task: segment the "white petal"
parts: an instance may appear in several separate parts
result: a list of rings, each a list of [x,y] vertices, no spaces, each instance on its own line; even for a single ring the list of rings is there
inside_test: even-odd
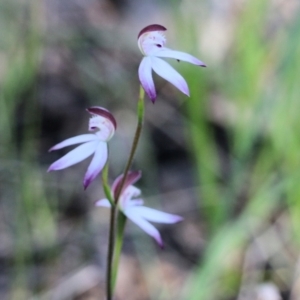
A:
[[[162,48],[156,52],[155,53],[154,55],[158,57],[174,58],[175,59],[184,61],[197,65],[204,67],[206,67],[206,65],[201,61],[195,57],[187,53],[173,50],[166,48]]]
[[[154,102],[156,98],[156,92],[152,75],[151,60],[151,58],[149,57],[144,57],[141,62],[139,68],[138,73],[139,71],[139,76],[140,82],[145,91],[152,102]]]
[[[89,156],[94,152],[95,152],[97,146],[99,142],[97,141],[91,141],[93,142],[88,142],[81,145],[77,147],[52,164],[49,168],[48,171],[57,170],[63,169],[73,165],[83,160]]]
[[[49,151],[57,150],[65,147],[68,146],[76,144],[83,143],[96,140],[99,138],[94,134],[82,134],[84,135],[79,135],[65,140],[58,144],[57,144],[50,149]]]
[[[120,198],[120,202],[119,202],[122,207],[126,208],[127,204],[128,205],[132,198],[139,196],[141,194],[141,190],[132,185],[130,185],[125,189],[124,189],[122,193]]]
[[[167,223],[169,224],[176,223],[183,220],[183,218],[177,215],[174,215],[150,208],[141,206],[138,206],[130,208],[131,212],[149,221],[160,223]]]
[[[134,212],[132,208],[130,208],[124,211],[124,214],[149,235],[153,237],[160,246],[161,248],[163,245],[163,244],[159,231],[151,224],[147,221],[142,218],[137,214]]]
[[[131,199],[127,204],[127,206],[142,206],[144,203],[143,199]]]
[[[123,191],[130,185],[132,185],[140,179],[142,174],[141,171],[129,171],[126,177],[125,182],[123,186],[122,191]],[[117,191],[120,187],[121,184],[123,180],[123,174],[121,174],[113,182],[111,190],[112,190],[114,196],[115,196]]]
[[[99,116],[103,117],[107,119],[113,124],[114,130],[116,130],[117,126],[117,125],[116,121],[114,117],[111,113],[111,112],[104,108],[99,106],[94,106],[87,108],[87,111],[94,116]],[[90,129],[92,129],[91,127]]]
[[[189,96],[189,90],[186,82],[182,76],[172,67],[167,63],[161,59],[156,57],[151,57],[152,65],[153,70],[160,76],[164,78],[164,79],[168,81],[180,90],[180,91]]]
[[[107,143],[99,141],[94,156],[89,166],[84,178],[83,184],[85,189],[89,186],[89,185],[96,177],[101,171],[103,168],[107,160],[108,154]]]
[[[166,41],[165,35],[160,32],[150,32],[152,33],[147,33],[142,35],[139,39],[138,43],[139,47],[143,54],[147,56],[154,55],[155,52],[156,54],[156,51],[165,45]]]
[[[92,131],[96,129],[100,130],[95,133],[99,140],[103,141],[107,141],[111,139],[114,134],[115,130],[114,124],[111,121],[111,120],[105,117],[99,116],[98,115],[91,118],[90,117],[89,126],[89,130]]]
[[[98,206],[110,208],[111,206],[111,205],[108,199],[103,199],[96,201],[95,206],[99,207]]]

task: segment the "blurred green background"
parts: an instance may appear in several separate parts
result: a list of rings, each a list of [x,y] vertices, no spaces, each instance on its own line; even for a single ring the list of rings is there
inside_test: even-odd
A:
[[[0,0],[0,295],[0,299],[77,299],[105,299],[105,274],[109,211],[94,207],[94,202],[103,196],[100,178],[83,192],[82,179],[89,160],[62,171],[45,173],[50,164],[70,149],[47,153],[50,147],[66,138],[87,132],[89,115],[84,109],[93,105],[104,106],[114,114],[118,123],[118,130],[110,144],[110,181],[122,172],[128,154],[136,123],[136,108],[139,86],[137,72],[142,56],[137,46],[137,34],[146,25],[157,23],[167,27],[168,47],[190,53],[204,61],[209,67],[202,69],[183,62],[169,61],[186,78],[192,95],[189,99],[169,84],[154,74],[158,95],[155,105],[147,100],[145,127],[133,168],[142,170],[144,176],[137,185],[142,191],[147,206],[184,216],[185,220],[180,224],[159,226],[166,246],[162,252],[140,229],[129,223],[127,227],[116,295],[118,300],[254,300],[300,299],[299,257],[300,251],[300,83],[300,13],[298,0],[182,0],[165,1],[107,0]]]

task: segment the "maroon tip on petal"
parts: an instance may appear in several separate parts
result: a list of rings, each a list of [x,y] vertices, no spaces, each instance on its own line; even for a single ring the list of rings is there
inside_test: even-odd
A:
[[[106,109],[102,107],[97,106],[93,106],[86,109],[88,112],[92,114],[101,116],[106,118],[110,120],[112,123],[116,131],[117,125],[116,121],[114,117],[111,113],[111,112]]]
[[[163,249],[164,251],[165,246],[161,236],[160,237],[160,234],[158,238],[155,238],[153,237],[156,243],[162,251]]]
[[[91,180],[88,180],[84,179],[83,184],[84,190],[86,190],[90,184],[91,182]]]
[[[158,244],[161,250],[164,250],[165,248],[164,243],[162,241],[161,244]]]
[[[140,31],[138,35],[138,40],[139,38],[142,34],[143,34],[147,32],[158,31],[164,31],[168,30],[163,26],[158,24],[151,24],[153,25],[149,25],[144,28]]]
[[[89,176],[88,178],[84,178],[83,181],[83,185],[85,191],[95,179],[95,177],[93,177]]]
[[[141,178],[142,172],[140,171],[130,171],[132,172],[128,172],[124,185],[121,192],[126,189],[129,185],[133,185],[136,182]],[[121,173],[115,180],[112,186],[112,191],[114,195],[114,197],[116,193],[120,187],[124,175],[122,174]]]
[[[147,94],[149,97],[152,103],[155,104],[156,98],[157,98],[156,93],[154,96],[150,94],[147,93]]]
[[[54,145],[53,147],[51,147],[48,151],[48,152],[52,152],[52,151],[56,150]]]

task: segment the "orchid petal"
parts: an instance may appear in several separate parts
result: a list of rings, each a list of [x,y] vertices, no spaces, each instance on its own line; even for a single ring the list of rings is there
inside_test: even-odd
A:
[[[126,208],[129,204],[132,199],[140,195],[141,193],[140,189],[139,189],[132,185],[131,185],[122,191],[120,198],[120,200],[119,202],[121,207]]]
[[[160,76],[171,83],[172,84],[176,87],[182,92],[188,96],[189,96],[189,89],[186,82],[182,76],[172,67],[167,63],[161,59],[153,56],[151,58],[153,70]]]
[[[99,141],[97,147],[95,150],[95,153],[93,158],[89,166],[84,178],[83,184],[85,189],[89,186],[89,185],[96,177],[101,171],[103,168],[107,160],[108,154],[107,144],[104,142]]]
[[[71,145],[88,142],[93,141],[98,139],[98,137],[94,134],[82,134],[84,135],[79,135],[65,140],[60,143],[57,144],[50,149],[49,148],[49,152],[51,151],[60,149]]]
[[[99,206],[104,207],[111,208],[111,205],[108,199],[103,199],[96,201],[95,206]]]
[[[160,49],[152,55],[159,57],[173,58],[179,60],[185,61],[191,63],[195,65],[200,65],[198,66],[206,67],[206,65],[201,61],[195,57],[187,53],[166,48],[160,48]]]
[[[144,203],[143,199],[131,199],[129,202],[128,200],[127,207],[130,206],[142,206]]]
[[[139,79],[141,84],[148,96],[151,100],[153,102],[155,102],[156,96],[156,92],[152,75],[151,61],[151,57],[144,57],[141,62],[139,68],[138,73],[139,71]]]
[[[66,168],[75,164],[85,159],[89,156],[94,152],[95,152],[97,146],[99,142],[97,141],[90,141],[92,142],[85,143],[77,147],[52,164],[51,165],[48,170],[48,171],[59,170]]]
[[[138,40],[140,37],[140,36],[144,34],[144,33],[156,31],[164,31],[168,30],[163,26],[158,24],[152,24],[150,25],[149,25],[144,28],[140,31],[138,35]]]
[[[183,220],[184,219],[180,216],[167,213],[154,209],[140,206],[138,207],[135,206],[130,208],[131,212],[149,221],[160,223],[164,223],[169,224],[176,223]]]
[[[122,193],[129,185],[133,185],[136,182],[141,178],[142,172],[140,171],[131,171],[127,174],[125,182],[122,189]],[[121,174],[115,179],[112,185],[112,191],[114,195],[115,197],[116,195],[116,193],[120,187],[121,184],[123,179],[124,174]]]
[[[90,114],[99,116],[103,117],[107,119],[113,124],[114,128],[115,131],[117,127],[117,125],[116,121],[113,115],[106,109],[102,107],[98,106],[94,106],[86,109]]]
[[[151,224],[147,221],[142,218],[138,215],[136,214],[132,208],[131,208],[124,211],[124,214],[149,235],[153,237],[159,245],[161,247],[163,247],[163,242],[160,234],[158,230]]]

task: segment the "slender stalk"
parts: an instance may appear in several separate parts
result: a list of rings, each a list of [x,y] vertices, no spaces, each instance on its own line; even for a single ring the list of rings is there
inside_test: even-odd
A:
[[[140,85],[140,89],[139,98],[137,112],[138,117],[138,121],[136,130],[132,146],[128,160],[124,170],[123,175],[122,181],[117,191],[116,190],[115,203],[117,206],[121,192],[126,181],[127,175],[131,166],[138,143],[142,129],[143,125],[144,113],[144,91],[142,87]]]
[[[144,89],[140,86],[139,98],[138,103],[137,111],[138,121],[129,157],[124,169],[122,181],[115,195],[114,203],[111,207],[110,221],[109,228],[108,252],[107,257],[107,279],[106,283],[107,295],[107,300],[112,300],[113,292],[114,287],[117,274],[117,269],[118,265],[113,264],[114,257],[115,243],[115,234],[116,218],[118,207],[117,205],[130,168],[137,148],[138,143],[141,133],[143,125],[144,113]],[[117,257],[115,257],[115,262],[117,262],[118,264],[120,252],[122,245],[123,235],[123,231],[119,227],[118,232],[118,236],[117,247],[118,245],[117,253]],[[122,228],[125,224],[124,220]]]
[[[109,202],[110,202],[111,206],[114,206],[114,202],[113,195],[112,195],[110,187],[108,183],[108,164],[107,162],[102,171],[102,185],[104,192],[105,195]]]
[[[102,172],[102,184],[104,192],[106,197],[109,201],[111,205],[110,222],[109,229],[110,227],[108,245],[107,260],[108,262],[112,261],[113,257],[114,241],[114,223],[115,207],[114,203],[109,186],[108,185],[108,163],[107,163],[104,168]],[[107,286],[106,285],[107,295],[107,299],[112,299],[112,292],[113,290],[110,278],[112,277],[112,269],[108,264],[106,272],[106,276],[107,280],[106,282]]]
[[[107,267],[107,275],[106,273],[107,278],[106,282],[107,296],[107,300],[112,300],[113,293],[112,284],[112,265],[114,249],[114,240],[115,222],[116,206],[114,205],[112,206],[111,207],[110,219],[109,230],[109,238],[108,242],[109,242],[108,246],[107,261],[108,262]]]
[[[115,245],[113,262],[112,271],[112,288],[114,289],[116,282],[118,270],[119,261],[123,243],[123,236],[126,223],[127,219],[127,217],[119,210],[117,214],[117,225],[116,234]]]

